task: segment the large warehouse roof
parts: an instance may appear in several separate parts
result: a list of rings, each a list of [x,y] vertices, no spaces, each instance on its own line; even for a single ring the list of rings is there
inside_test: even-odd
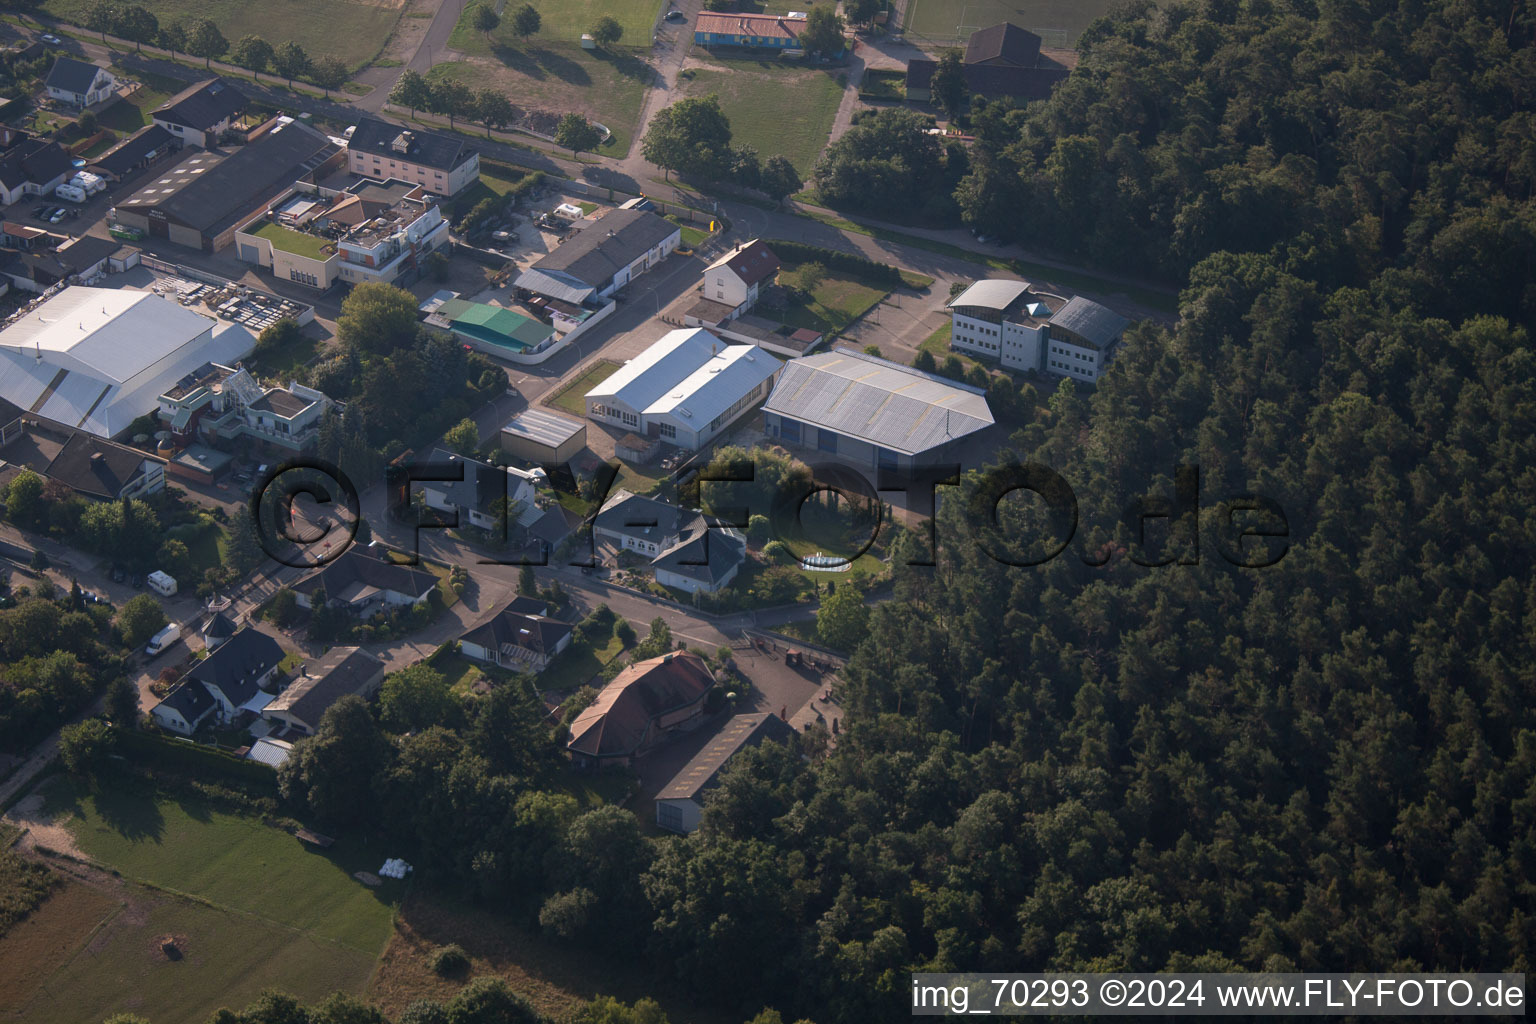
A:
[[[0,331],[0,395],[23,409],[102,436],[112,436],[125,429],[132,420],[154,408],[159,395],[192,370],[209,361],[229,364],[249,353],[255,342],[245,328],[221,324],[148,292],[71,286]]]
[[[704,329],[680,329],[671,331],[586,394],[602,402],[616,401],[640,414],[676,416],[702,428],[781,367],[780,361],[754,345],[728,345]]]
[[[983,390],[949,381],[905,366],[842,348],[832,351],[788,361],[765,405],[764,410],[908,455],[915,455],[994,424]]]
[[[986,279],[974,283],[948,304],[948,308],[963,307],[987,308],[1001,311],[1006,310],[1030,290],[1029,282],[999,279]]]

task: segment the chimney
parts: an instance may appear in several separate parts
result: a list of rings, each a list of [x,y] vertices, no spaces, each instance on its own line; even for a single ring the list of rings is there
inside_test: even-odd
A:
[[[104,454],[100,452],[93,452],[90,457],[90,461],[93,467],[99,467],[105,462]]]

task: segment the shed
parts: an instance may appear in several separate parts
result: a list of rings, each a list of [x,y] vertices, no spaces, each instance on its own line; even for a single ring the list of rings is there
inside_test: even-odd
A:
[[[511,418],[502,429],[500,446],[505,454],[524,461],[547,466],[565,465],[587,447],[587,427],[585,422],[571,419],[538,409],[529,409]]]

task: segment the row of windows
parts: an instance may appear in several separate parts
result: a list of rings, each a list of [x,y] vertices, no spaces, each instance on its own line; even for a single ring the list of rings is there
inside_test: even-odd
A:
[[[318,277],[316,275],[305,273],[295,269],[290,269],[290,279],[296,282],[319,288],[320,284]]]
[[[1063,361],[1049,360],[1050,366],[1064,372],[1080,374],[1090,377],[1094,376],[1094,370],[1076,366]]]
[[[716,430],[722,425],[728,422],[743,409],[753,403],[760,395],[766,383],[765,382],[758,385],[736,402],[722,414],[711,421],[708,430],[712,432]]]
[[[1094,362],[1093,358],[1088,355],[1062,347],[1052,346],[1051,351],[1060,355],[1066,356],[1084,362]]]
[[[677,433],[675,425],[661,421],[658,425],[660,436],[667,438],[675,438]]]

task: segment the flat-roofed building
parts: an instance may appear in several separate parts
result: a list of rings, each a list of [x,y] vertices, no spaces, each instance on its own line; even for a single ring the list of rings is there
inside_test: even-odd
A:
[[[501,450],[507,455],[524,461],[547,466],[565,465],[587,447],[587,426],[585,422],[561,416],[538,409],[529,409],[511,418],[501,431]]]

